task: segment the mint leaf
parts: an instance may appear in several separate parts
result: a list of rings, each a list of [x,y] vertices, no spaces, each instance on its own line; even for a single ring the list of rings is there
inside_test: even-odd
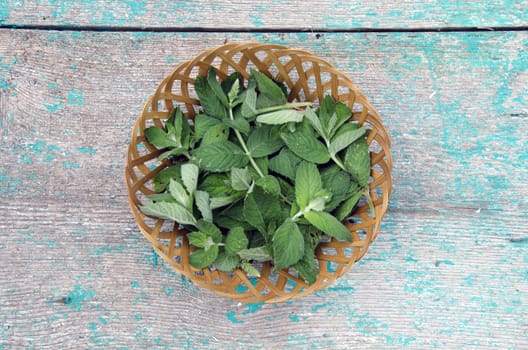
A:
[[[309,246],[307,242],[305,242],[305,251],[302,259],[297,262],[293,267],[297,270],[304,280],[311,286],[317,279],[319,271],[319,266],[314,253],[314,248]]]
[[[239,72],[233,72],[221,82],[221,86],[224,93],[227,94],[231,91],[235,82],[235,81],[240,80],[242,76]],[[240,83],[239,81],[239,85],[240,87]]]
[[[263,234],[267,233],[266,232],[265,224],[264,220],[263,215],[255,198],[253,192],[246,196],[244,202],[243,213],[244,217],[247,222],[258,230]]]
[[[257,101],[257,94],[255,90],[255,84],[250,83],[246,89],[243,101],[241,108],[241,113],[244,118],[250,119],[256,115],[257,113],[256,105]]]
[[[171,179],[169,183],[168,189],[170,194],[172,195],[177,202],[183,206],[188,209],[192,209],[192,198],[178,181]]]
[[[154,191],[159,192],[157,193],[164,191],[169,182],[171,178],[180,178],[181,171],[180,170],[180,164],[174,165],[163,169],[154,177],[153,181]]]
[[[366,131],[366,129],[362,127],[360,128],[356,128],[352,127],[356,124],[347,124],[342,127],[338,132],[331,142],[328,149],[331,154],[335,155],[339,152],[344,149],[364,135]],[[353,126],[350,128],[344,128],[348,125]],[[340,132],[343,128],[346,131]]]
[[[328,127],[329,121],[334,113],[335,113],[336,108],[336,104],[333,99],[330,95],[326,95],[323,99],[319,108],[317,112],[324,128],[328,131]]]
[[[215,267],[220,271],[225,272],[229,272],[235,269],[238,265],[240,261],[240,260],[239,256],[235,255],[229,255],[224,252],[220,252],[214,262]]]
[[[245,271],[248,276],[255,277],[259,277],[261,276],[259,271],[252,265],[248,262],[242,262],[241,265],[242,269]]]
[[[295,180],[296,169],[298,165],[302,160],[302,159],[298,157],[292,152],[288,148],[283,148],[278,155],[273,158],[269,161],[269,168],[273,171],[292,180]]]
[[[196,191],[197,187],[199,172],[199,167],[192,163],[186,163],[181,166],[181,177],[184,184],[189,194],[193,194]]]
[[[191,212],[190,212],[181,205],[177,203],[159,202],[148,202],[145,206],[140,206],[140,210],[146,215],[160,218],[165,219],[172,220],[180,224],[196,225],[196,220]]]
[[[351,235],[348,229],[332,215],[322,211],[310,211],[304,213],[304,217],[313,225],[317,228],[322,231],[329,236],[334,237],[340,240],[343,240],[351,242],[352,240]]]
[[[347,172],[340,170],[337,166],[333,166],[330,171],[325,171],[321,173],[322,183],[323,181],[323,187],[327,190],[332,194],[331,200],[325,205],[325,210],[330,212],[336,208],[340,203],[346,199],[349,194],[346,190],[350,187],[350,176]]]
[[[353,209],[358,202],[362,195],[362,190],[358,187],[356,192],[355,192],[340,205],[335,212],[335,217],[340,221],[342,221],[348,217],[351,213]]]
[[[281,136],[289,149],[299,157],[316,164],[322,164],[326,163],[331,159],[325,146],[311,134],[305,133],[297,129],[294,133],[283,133]]]
[[[275,269],[278,270],[291,266],[299,261],[302,257],[304,253],[304,241],[303,236],[298,227],[291,219],[287,219],[277,230],[274,235],[272,243],[273,245],[273,250]]]
[[[268,125],[255,128],[250,134],[247,141],[247,146],[252,156],[256,158],[263,157],[268,155],[274,153],[280,149],[284,144],[279,135],[277,129]]]
[[[285,110],[280,110],[263,114],[257,116],[256,121],[265,124],[279,125],[284,124],[290,122],[301,122],[303,119],[303,112],[291,109],[283,109]]]
[[[311,200],[316,198],[316,196],[322,189],[322,182],[321,177],[317,168],[315,164],[306,162],[302,162],[297,168],[295,180],[295,189],[296,201],[302,211],[309,204]]]
[[[234,120],[228,119],[226,119],[223,121],[225,125],[239,131],[243,134],[247,136],[250,131],[250,125],[248,121],[246,119],[242,118],[235,118]]]
[[[174,138],[178,144],[178,145],[186,149],[190,146],[190,134],[191,132],[188,120],[184,115],[180,108],[176,106],[171,113],[171,117],[173,118],[174,128],[173,127]],[[169,136],[171,136],[170,133],[169,131]]]
[[[370,156],[369,147],[365,138],[361,138],[356,141],[349,146],[348,147],[345,154],[343,163],[346,169],[357,181],[361,187],[366,187],[368,184],[368,180],[370,176],[371,170],[371,161]]]
[[[242,260],[254,261],[259,262],[271,261],[272,259],[267,248],[268,247],[263,246],[259,247],[239,250],[237,254],[239,255]]]
[[[207,221],[212,222],[213,221],[213,217],[209,193],[202,191],[198,190],[194,192],[195,200],[196,205],[201,214],[203,219]]]
[[[149,195],[147,196],[148,200],[155,202],[163,202],[161,201],[167,202],[171,202],[175,203],[177,201],[168,193],[156,193],[158,194]]]
[[[210,143],[227,140],[229,136],[229,128],[227,125],[221,124],[220,124],[210,127],[210,129],[205,132],[202,138],[201,144],[202,146]]]
[[[221,123],[219,119],[211,117],[207,115],[203,114],[198,114],[195,118],[194,122],[195,124],[195,136],[197,140],[200,140],[205,134],[205,133],[213,127]]]
[[[265,176],[257,179],[255,183],[255,184],[261,188],[267,193],[275,196],[279,196],[281,192],[280,184],[278,180],[274,176],[270,175]]]
[[[282,90],[277,83],[263,73],[260,72],[253,69],[251,69],[251,76],[255,79],[261,96],[264,97],[265,102],[262,106],[258,106],[258,108],[262,108],[279,105],[285,104],[287,101],[286,97]]]
[[[160,160],[160,161],[167,158],[177,156],[185,153],[186,151],[187,150],[182,147],[177,147],[179,148],[173,148],[165,152],[164,152],[158,156],[158,160]]]
[[[314,110],[308,107],[304,110],[304,115],[311,125],[324,140],[328,140],[330,138],[329,137],[317,115]]]
[[[217,226],[210,222],[203,220],[198,220],[195,226],[202,232],[206,234],[208,236],[212,238],[215,243],[219,243],[223,240],[223,236],[220,230]]]
[[[228,234],[226,238],[225,245],[225,250],[228,255],[233,255],[237,254],[241,250],[247,248],[249,242],[245,234],[243,229],[240,227],[236,227],[231,229]]]
[[[206,113],[210,116],[222,119],[228,118],[228,112],[225,106],[221,100],[217,96],[208,83],[208,79],[205,77],[197,77],[195,81],[195,89],[200,101],[201,106],[203,107]]]
[[[155,126],[150,127],[145,129],[144,132],[146,138],[148,142],[155,146],[159,148],[174,147],[178,147],[179,143],[168,135],[165,131]]]
[[[190,264],[196,268],[202,269],[212,264],[215,260],[218,254],[219,250],[218,245],[213,245],[207,250],[203,249],[199,249],[190,254],[189,260],[190,258]]]
[[[264,175],[267,175],[269,172],[269,162],[268,157],[264,156],[265,157],[254,158],[255,162]],[[254,177],[256,177],[261,176],[255,172],[254,170],[255,169],[251,167],[249,170],[251,171]]]
[[[335,107],[335,111],[336,119],[335,124],[333,128],[333,130],[329,130],[329,137],[332,138],[339,129],[341,125],[348,121],[351,117],[352,113],[349,107],[343,103],[342,102],[338,102]]]
[[[229,107],[229,103],[228,99],[221,86],[217,79],[216,72],[214,68],[210,67],[208,71],[207,78],[207,82],[210,88],[216,96],[221,102],[225,107]]]
[[[231,108],[236,104],[236,101],[235,101],[239,93],[239,89],[240,85],[239,80],[235,80],[231,88],[228,93],[228,98],[229,104]]]
[[[209,249],[211,246],[215,244],[213,241],[212,237],[209,236],[203,232],[199,231],[195,231],[188,234],[187,233],[187,238],[190,244],[199,248],[205,248]]]
[[[221,214],[217,214],[219,215],[215,215],[215,222],[218,226],[223,228],[230,229],[237,227],[240,227],[247,231],[255,229],[250,225],[247,222],[238,220],[234,218]]]
[[[229,141],[219,141],[201,146],[193,152],[193,154],[200,168],[207,171],[218,172],[223,172],[228,171],[233,167],[243,167],[249,162],[248,158],[240,147]]]
[[[243,168],[232,168],[231,171],[231,187],[236,190],[239,191],[246,191],[250,188],[251,184],[251,178],[247,167]]]

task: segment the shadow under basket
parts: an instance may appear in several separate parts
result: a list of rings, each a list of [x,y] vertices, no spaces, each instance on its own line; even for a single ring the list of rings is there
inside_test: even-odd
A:
[[[379,232],[381,220],[387,209],[392,186],[391,169],[390,139],[377,113],[362,93],[345,74],[335,69],[330,63],[308,52],[279,45],[254,43],[232,43],[202,52],[192,60],[182,63],[160,83],[152,97],[148,100],[134,126],[127,154],[125,175],[130,207],[141,231],[159,255],[171,265],[177,272],[186,276],[196,284],[212,291],[221,296],[235,299],[247,303],[261,302],[274,303],[298,298],[327,287],[349,270],[355,262],[362,258]],[[251,67],[287,85],[289,89],[288,101],[312,101],[316,107],[326,94],[348,105],[353,110],[352,119],[369,129],[368,140],[371,153],[370,195],[374,203],[375,219],[371,216],[368,204],[360,202],[345,223],[353,239],[351,243],[329,239],[319,244],[316,253],[319,264],[319,273],[315,284],[307,285],[293,269],[274,272],[272,264],[266,263],[259,266],[261,278],[248,277],[240,268],[228,274],[211,268],[197,269],[191,266],[189,260],[191,249],[184,230],[180,230],[178,223],[145,216],[138,208],[149,194],[154,194],[152,179],[164,168],[170,165],[170,161],[166,160],[160,163],[157,158],[163,152],[147,142],[143,132],[145,128],[154,125],[162,127],[162,121],[168,118],[170,111],[179,104],[188,119],[193,119],[201,107],[194,86],[196,76],[205,76],[211,66],[215,68],[220,80],[237,70],[247,81]]]

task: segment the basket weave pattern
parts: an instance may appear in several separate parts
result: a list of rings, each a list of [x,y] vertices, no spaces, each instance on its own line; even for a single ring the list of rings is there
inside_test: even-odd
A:
[[[125,175],[131,209],[141,231],[161,257],[165,259],[176,271],[186,276],[195,283],[225,297],[233,298],[243,302],[278,302],[295,299],[326,287],[348,271],[354,263],[363,257],[372,241],[376,238],[380,228],[380,222],[386,211],[392,186],[391,169],[390,140],[378,114],[351,80],[326,61],[306,51],[291,49],[280,45],[251,43],[232,43],[202,52],[192,60],[182,63],[160,83],[152,97],[148,100],[135,124],[127,154]],[[242,270],[226,273],[207,268],[200,270],[191,266],[189,260],[191,249],[184,230],[179,229],[179,225],[148,217],[138,209],[146,195],[153,194],[152,178],[171,163],[167,160],[159,164],[157,158],[162,152],[147,142],[142,130],[152,125],[162,126],[162,120],[167,119],[171,110],[179,104],[188,118],[193,119],[200,107],[194,84],[196,76],[205,76],[210,66],[215,68],[220,79],[224,79],[234,71],[238,71],[245,79],[249,78],[250,68],[254,68],[287,85],[289,89],[288,101],[313,101],[316,106],[326,93],[348,105],[353,111],[352,119],[369,129],[368,142],[372,153],[371,164],[370,194],[375,206],[375,219],[368,214],[368,204],[360,203],[352,214],[352,219],[345,224],[353,236],[353,242],[340,242],[333,239],[321,243],[315,252],[319,261],[319,274],[316,282],[309,286],[292,270],[273,271],[273,267],[269,262],[262,265],[260,278],[248,278]]]

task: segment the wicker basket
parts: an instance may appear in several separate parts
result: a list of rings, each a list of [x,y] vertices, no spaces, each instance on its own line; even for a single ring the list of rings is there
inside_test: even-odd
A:
[[[256,302],[280,302],[300,297],[324,288],[348,271],[355,262],[362,258],[370,244],[377,236],[382,218],[386,212],[392,185],[391,172],[392,163],[389,137],[377,113],[350,79],[326,61],[306,51],[288,48],[280,45],[253,43],[230,43],[201,53],[193,59],[181,64],[163,80],[146,104],[133,129],[127,156],[125,176],[128,189],[130,207],[141,231],[159,255],[163,258],[178,272],[186,276],[197,284],[222,296],[249,303]],[[171,163],[167,160],[161,164],[156,160],[162,151],[149,144],[144,137],[143,130],[150,125],[162,126],[162,121],[176,105],[180,105],[188,118],[193,119],[199,108],[199,103],[194,87],[195,77],[205,75],[211,65],[215,68],[220,79],[237,70],[247,80],[250,68],[255,68],[271,77],[288,85],[290,93],[288,101],[313,101],[317,105],[325,94],[331,94],[333,98],[346,103],[353,111],[352,119],[367,127],[370,131],[367,139],[372,153],[371,164],[370,194],[375,206],[375,219],[369,216],[368,204],[360,203],[351,215],[353,219],[345,223],[353,237],[353,242],[340,242],[333,239],[319,245],[316,252],[319,263],[319,275],[314,285],[307,285],[294,271],[282,270],[274,273],[270,263],[262,264],[260,278],[248,278],[242,270],[226,273],[207,268],[199,270],[189,264],[190,247],[185,233],[177,223],[146,217],[138,208],[145,196],[153,193],[152,178]]]

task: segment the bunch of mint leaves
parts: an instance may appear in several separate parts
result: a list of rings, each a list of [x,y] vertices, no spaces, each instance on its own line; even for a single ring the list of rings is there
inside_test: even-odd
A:
[[[286,86],[271,79],[260,71],[252,70],[246,84],[239,73],[233,73],[220,82],[212,67],[206,76],[196,78],[195,87],[202,109],[191,123],[178,106],[172,111],[163,128],[152,126],[145,129],[144,133],[149,143],[164,151],[158,159],[171,158],[171,164],[156,175],[152,182],[155,191],[140,208],[145,215],[175,221],[189,230],[187,237],[190,244],[195,247],[190,256],[190,264],[198,269],[210,267],[226,272],[241,268],[250,276],[260,277],[256,263],[271,261],[275,270],[293,268],[310,285],[317,280],[319,264],[315,256],[315,249],[325,235],[343,241],[351,241],[351,233],[342,223],[352,211],[363,194],[372,206],[368,193],[368,181],[370,174],[370,153],[366,138],[367,130],[350,121],[351,111],[346,105],[326,96],[315,111],[311,102],[288,102]]]

